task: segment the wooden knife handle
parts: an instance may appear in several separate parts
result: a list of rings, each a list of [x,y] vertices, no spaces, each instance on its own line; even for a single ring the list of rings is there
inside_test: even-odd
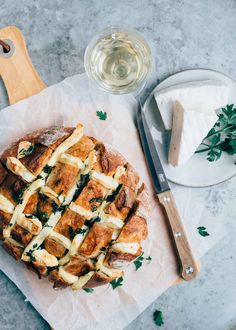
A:
[[[6,42],[9,41],[13,44],[15,50],[9,58],[6,53],[5,56],[0,56],[0,75],[5,85],[9,99],[9,103],[13,104],[21,100],[31,96],[43,90],[46,86],[44,82],[41,79],[34,66],[33,65],[27,50],[24,38],[22,33],[19,29],[14,26],[8,26],[0,30],[0,39]]]
[[[157,195],[157,196],[165,211],[169,222],[169,224],[173,237],[181,265],[181,276],[184,280],[189,281],[193,279],[198,275],[199,269],[196,261],[194,257],[189,243],[186,234],[175,202],[174,197],[171,191],[167,191]]]

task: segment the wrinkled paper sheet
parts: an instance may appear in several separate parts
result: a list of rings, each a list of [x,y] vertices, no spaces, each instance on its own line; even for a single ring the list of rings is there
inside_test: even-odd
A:
[[[0,152],[12,142],[23,135],[37,129],[54,125],[75,126],[79,121],[85,125],[85,134],[93,136],[113,146],[124,155],[127,159],[136,169],[147,186],[151,195],[152,213],[148,221],[149,231],[149,239],[143,244],[146,258],[149,254],[153,258],[150,264],[144,261],[142,267],[136,272],[133,263],[125,269],[124,285],[113,291],[111,285],[96,288],[92,294],[82,291],[73,293],[70,289],[55,291],[47,279],[38,280],[35,274],[27,270],[25,266],[17,262],[0,247],[0,268],[18,287],[48,323],[57,330],[82,329],[121,329],[125,327],[169,287],[173,284],[178,275],[176,265],[176,261],[168,234],[167,227],[159,206],[155,198],[150,178],[133,119],[135,110],[137,106],[135,99],[128,95],[124,96],[108,95],[93,87],[84,74],[68,78],[60,83],[46,89],[37,95],[6,108],[0,112]],[[195,256],[200,259],[223,235],[223,230],[221,225],[214,222],[211,215],[194,193],[194,189],[172,185],[177,204],[194,250]],[[197,232],[198,225],[202,225],[202,218],[207,228],[211,229],[211,235],[206,238],[201,237]],[[96,114],[98,110],[107,112],[107,120],[103,121],[98,118]]]

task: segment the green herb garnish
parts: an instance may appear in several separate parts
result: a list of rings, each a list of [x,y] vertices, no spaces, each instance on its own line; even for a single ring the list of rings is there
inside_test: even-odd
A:
[[[160,327],[164,324],[164,322],[163,313],[161,311],[157,310],[153,313],[153,319],[156,325]]]
[[[111,193],[111,194],[106,197],[106,201],[109,202],[115,201],[114,200],[115,198],[119,192],[122,186],[123,185],[119,185],[116,190]]]
[[[95,290],[92,288],[83,288],[84,291],[88,293],[91,293]]]
[[[45,165],[44,169],[43,167],[43,172],[47,173],[45,174],[50,174],[52,170],[53,167],[48,165]]]
[[[118,277],[120,278],[115,279],[109,283],[112,285],[113,290],[114,290],[118,287],[123,285],[122,281],[123,283],[123,277]]]
[[[102,111],[97,111],[96,113],[98,118],[101,120],[106,120],[107,118],[107,113]]]
[[[151,256],[149,256],[146,258],[143,257],[143,253],[144,254],[143,252],[134,262],[134,263],[136,270],[136,271],[141,267],[144,260],[145,259],[148,263],[149,265],[152,259]]]
[[[58,212],[62,212],[62,214],[65,210],[66,206],[64,205],[57,205],[54,201],[52,204],[52,211],[54,214]]]
[[[45,201],[46,201],[50,198],[49,197],[41,193],[39,193],[39,196],[40,200]]]
[[[16,192],[13,192],[12,195],[14,201],[19,204],[22,204],[23,200],[23,194],[26,188],[27,187],[25,187],[20,189]]]
[[[30,262],[36,261],[36,259],[34,255],[33,254],[34,250],[31,249],[25,253],[27,257],[28,256],[30,258]]]
[[[28,156],[32,153],[34,149],[34,145],[32,143],[28,149],[24,149],[24,148],[19,151],[19,156],[23,157],[22,158],[26,156]]]
[[[54,226],[50,225],[47,224],[47,223],[42,227],[46,228],[44,227],[52,228]]]
[[[90,203],[98,202],[102,202],[103,200],[103,198],[101,197],[94,197],[90,199],[89,202]]]
[[[94,212],[97,210],[97,206],[95,205],[93,205],[91,209],[93,213]]]
[[[207,232],[206,227],[201,226],[196,229],[198,229],[198,233],[202,236],[204,237],[209,236],[211,235]]]
[[[87,220],[83,223],[88,227],[91,228],[95,222],[100,222],[101,220],[102,219],[98,216],[96,217],[95,217],[89,220]]]
[[[142,263],[144,259],[143,254],[145,253],[142,253],[134,262],[134,263],[136,270],[137,271],[142,265]]]
[[[83,189],[87,184],[89,180],[89,174],[81,174],[80,177],[80,181],[78,185],[77,183],[77,188],[75,192],[73,197],[73,201],[75,201],[82,191]]]
[[[202,148],[196,151],[196,153],[207,152],[207,160],[211,162],[218,160],[221,156],[223,151],[231,155],[236,154],[236,109],[233,104],[225,106],[227,107],[222,108],[222,112],[218,115],[218,120],[212,129],[211,129],[206,137],[201,144]]]

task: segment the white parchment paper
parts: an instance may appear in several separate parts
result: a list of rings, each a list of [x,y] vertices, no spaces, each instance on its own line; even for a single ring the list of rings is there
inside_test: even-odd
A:
[[[154,195],[151,181],[142,151],[133,118],[137,104],[134,98],[130,96],[116,96],[106,94],[93,88],[84,74],[74,76],[46,89],[37,95],[4,109],[0,113],[0,152],[19,137],[36,129],[56,125],[70,126],[82,122],[86,128],[84,132],[112,145],[125,156],[138,172],[150,191],[152,211],[148,224],[149,228],[149,239],[143,244],[146,258],[149,254],[153,258],[150,264],[144,261],[143,267],[136,271],[134,265],[128,266],[125,271],[124,284],[115,290],[109,285],[95,289],[93,293],[79,292],[73,292],[69,289],[58,291],[53,290],[51,284],[46,279],[38,280],[35,274],[27,270],[25,266],[17,262],[0,247],[0,269],[14,282],[27,298],[52,327],[59,330],[70,329],[122,329],[127,325],[175,281],[178,275],[176,265],[176,260],[168,234],[166,223]],[[197,258],[199,258],[211,248],[224,234],[223,226],[212,222],[212,216],[203,205],[195,196],[192,189],[173,185],[173,191],[184,223]],[[205,238],[201,237],[197,232],[197,228],[204,217],[204,225],[211,229],[213,234]],[[95,115],[98,110],[107,112],[107,120],[102,121]]]

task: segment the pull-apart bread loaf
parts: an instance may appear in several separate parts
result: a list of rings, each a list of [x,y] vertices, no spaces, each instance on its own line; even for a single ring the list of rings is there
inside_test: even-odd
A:
[[[142,252],[141,241],[147,238],[147,229],[148,197],[144,185],[139,183],[139,177],[131,165],[116,151],[106,146],[94,138],[83,135],[83,125],[78,124],[76,128],[52,127],[31,133],[10,146],[1,156],[0,169],[0,233],[4,248],[18,260],[20,259],[41,276],[48,276],[55,288],[63,288],[70,286],[75,290],[94,287],[108,283],[123,275],[122,267],[136,259]]]

